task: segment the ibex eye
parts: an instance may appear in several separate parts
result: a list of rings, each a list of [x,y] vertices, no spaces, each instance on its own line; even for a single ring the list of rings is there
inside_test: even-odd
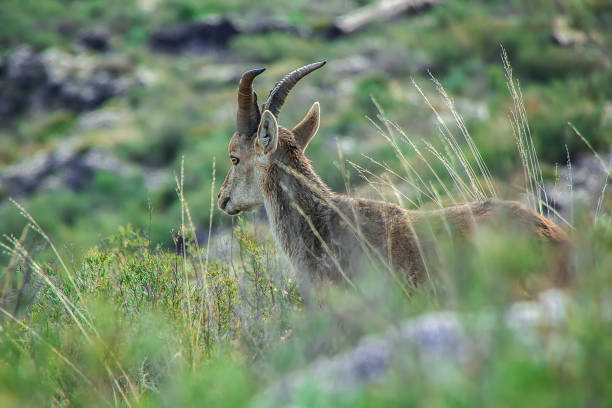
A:
[[[230,156],[231,160],[233,165],[237,165],[239,162],[239,158],[232,156]]]

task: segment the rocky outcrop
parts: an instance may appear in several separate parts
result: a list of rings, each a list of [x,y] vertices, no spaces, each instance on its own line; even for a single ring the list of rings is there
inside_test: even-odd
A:
[[[406,375],[426,375],[436,379],[443,380],[453,373],[458,372],[474,358],[483,356],[491,351],[492,334],[502,326],[515,335],[516,340],[528,347],[546,344],[541,332],[550,334],[560,329],[565,322],[568,306],[568,300],[564,293],[558,290],[549,290],[542,293],[536,301],[519,302],[511,305],[500,323],[494,315],[464,316],[452,311],[428,313],[406,321],[391,328],[383,335],[370,337],[361,340],[356,347],[335,357],[318,359],[303,370],[292,373],[271,386],[256,398],[252,405],[256,407],[279,406],[292,406],[296,394],[309,387],[324,395],[344,395],[358,392],[360,388],[383,379],[396,365],[401,364],[402,373]],[[417,368],[427,367],[426,371]]]
[[[6,168],[0,175],[0,184],[6,195],[13,197],[19,197],[28,195],[40,190],[57,190],[63,188],[67,188],[73,191],[79,191],[89,186],[98,170],[121,174],[128,174],[133,170],[130,165],[123,162],[99,149],[80,149],[69,144],[67,144],[50,153],[41,153],[21,163]]]
[[[5,56],[0,62],[0,120],[10,119],[30,109],[66,109],[76,112],[81,112],[95,109],[110,98],[123,94],[133,87],[143,83],[133,71],[131,65],[124,60],[108,58],[99,59],[89,55],[81,54],[76,55],[54,49],[49,49],[40,53],[36,53],[28,47],[24,46]]]
[[[77,44],[91,51],[100,52],[105,52],[110,50],[110,37],[109,33],[103,30],[84,30],[77,35]]]
[[[300,36],[311,36],[310,30],[304,27],[295,26],[284,20],[274,19],[265,16],[252,19],[247,23],[241,23],[229,16],[210,16],[194,22],[163,27],[154,32],[149,39],[149,44],[152,50],[161,52],[174,53],[194,52],[199,53],[222,50],[227,48],[231,39],[240,34],[266,34],[272,32],[285,32]]]
[[[601,154],[599,158],[593,155],[584,154],[572,160],[571,167],[566,166],[559,169],[559,180],[555,183],[547,186],[547,198],[551,206],[567,220],[571,220],[571,213],[573,208],[583,206],[597,213],[601,210],[602,201],[612,193],[612,189],[609,185],[612,174],[607,173],[612,171],[609,167],[612,163],[612,149],[606,153]]]
[[[0,60],[0,119],[9,118],[25,109],[32,94],[44,84],[47,82],[48,78],[47,70],[41,57],[35,54],[28,48],[24,47],[17,50],[13,53]]]
[[[223,48],[227,46],[230,39],[240,32],[235,23],[226,17],[219,17],[215,16],[190,23],[163,27],[154,32],[149,39],[149,44],[152,50],[163,52],[201,52],[216,48]]]

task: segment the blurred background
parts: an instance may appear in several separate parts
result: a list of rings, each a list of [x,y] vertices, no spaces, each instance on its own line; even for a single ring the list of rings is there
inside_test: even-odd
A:
[[[201,239],[206,239],[211,206],[211,187],[215,165],[215,196],[228,168],[227,144],[235,126],[236,88],[241,72],[263,66],[268,70],[254,82],[261,102],[278,79],[301,65],[325,59],[329,64],[301,82],[291,94],[280,117],[280,124],[289,128],[299,121],[314,101],[321,101],[322,121],[319,133],[309,148],[309,155],[322,178],[336,191],[345,191],[345,182],[338,168],[338,151],[351,161],[377,172],[364,153],[396,170],[400,165],[392,148],[365,117],[378,115],[373,97],[391,120],[413,138],[431,139],[438,131],[437,120],[411,81],[415,81],[444,117],[450,117],[429,78],[431,72],[449,92],[493,175],[509,187],[502,195],[517,199],[522,190],[520,162],[508,117],[512,105],[500,56],[500,45],[504,46],[520,83],[543,173],[552,186],[563,184],[563,171],[570,156],[574,168],[573,193],[591,202],[601,191],[603,170],[588,157],[588,149],[567,123],[572,123],[605,156],[612,140],[612,4],[609,0],[412,1],[391,12],[372,7],[374,0],[299,0],[290,2],[231,0],[2,0],[0,16],[0,234],[19,234],[26,222],[9,201],[10,196],[24,205],[56,241],[79,251],[129,223],[148,232],[153,241],[171,247],[171,233],[181,222],[175,182],[184,156],[185,194]],[[231,224],[231,218],[214,211],[213,233]],[[563,193],[552,197],[563,212]],[[360,179],[348,168],[353,185],[359,187]]]

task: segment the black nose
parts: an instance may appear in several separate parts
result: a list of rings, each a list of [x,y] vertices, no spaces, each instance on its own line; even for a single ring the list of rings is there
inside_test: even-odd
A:
[[[219,203],[219,205],[220,209],[224,210],[227,204],[230,200],[230,197],[224,197]]]
[[[221,194],[219,191],[217,198],[219,199]]]

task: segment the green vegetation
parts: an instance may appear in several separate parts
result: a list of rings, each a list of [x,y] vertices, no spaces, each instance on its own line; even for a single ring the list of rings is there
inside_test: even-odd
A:
[[[24,237],[3,244],[12,257],[2,276],[2,331],[0,335],[0,395],[4,407],[51,405],[70,406],[113,405],[146,407],[169,406],[246,406],[272,382],[320,357],[337,354],[367,334],[378,334],[389,326],[421,313],[450,309],[464,313],[467,333],[476,343],[484,340],[468,330],[482,312],[501,321],[512,302],[538,295],[528,288],[546,267],[540,249],[521,237],[500,235],[497,231],[481,231],[474,241],[474,252],[441,245],[443,266],[429,282],[407,298],[382,270],[357,282],[360,292],[341,286],[323,289],[317,294],[321,305],[303,306],[290,273],[284,269],[271,242],[255,235],[243,218],[232,231],[237,247],[229,258],[213,258],[186,232],[175,235],[176,251],[170,252],[152,244],[146,233],[128,225],[68,265],[58,257],[39,264],[38,256],[25,248],[41,248],[35,222]],[[393,363],[391,371],[380,381],[351,392],[330,392],[313,383],[299,388],[294,396],[295,406],[359,406],[386,405],[469,406],[481,403],[488,405],[572,406],[579,405],[606,406],[611,402],[609,371],[612,353],[605,341],[610,335],[609,310],[612,234],[608,212],[591,225],[586,216],[577,220],[575,265],[579,276],[567,290],[568,304],[567,317],[533,344],[500,325],[495,327],[476,361],[467,361],[463,371],[452,371],[441,377],[428,367],[441,362],[413,359],[410,353]]]
[[[332,393],[307,383],[294,394],[294,406],[455,406],[608,406],[612,404],[611,292],[612,248],[612,201],[604,194],[598,210],[572,206],[576,280],[566,289],[568,311],[559,327],[541,327],[533,344],[499,323],[492,326],[487,337],[472,329],[479,320],[503,322],[513,303],[537,298],[547,266],[539,247],[521,237],[484,229],[475,236],[469,250],[451,243],[440,242],[440,268],[427,284],[406,296],[384,272],[374,270],[357,281],[358,291],[340,285],[317,288],[313,304],[303,304],[293,277],[257,215],[235,219],[210,211],[229,165],[226,148],[234,127],[236,81],[232,72],[265,65],[268,69],[255,83],[261,102],[276,80],[298,65],[326,58],[330,64],[296,87],[283,110],[280,123],[287,128],[298,122],[315,100],[321,100],[323,124],[307,151],[318,173],[335,190],[401,202],[406,208],[427,207],[491,195],[516,199],[523,191],[536,198],[541,183],[566,183],[554,178],[566,162],[591,151],[567,123],[571,122],[600,153],[610,149],[612,85],[611,71],[612,9],[606,0],[448,1],[420,15],[375,24],[353,35],[330,40],[324,34],[331,19],[372,0],[333,1],[324,7],[308,2],[165,0],[153,1],[5,0],[0,13],[0,55],[7,55],[25,43],[38,52],[54,48],[89,57],[96,63],[143,74],[144,84],[109,100],[91,113],[37,107],[15,115],[0,126],[0,172],[37,154],[50,153],[68,143],[78,152],[98,151],[117,159],[126,170],[98,170],[82,188],[54,187],[55,179],[16,200],[27,212],[9,201],[9,193],[0,188],[0,407],[47,406],[198,406],[231,407],[252,405],[270,385],[319,358],[339,355],[367,335],[377,335],[412,316],[446,310],[460,312],[468,336],[481,346],[478,356],[438,376],[428,361],[406,353],[381,380],[351,391]],[[161,26],[191,22],[207,16],[226,13],[244,23],[265,15],[312,29],[314,37],[304,38],[290,32],[236,35],[225,49],[209,53],[159,54],[148,48],[149,35]],[[523,106],[511,95],[500,56],[500,43],[507,50],[520,86],[543,179],[534,165],[522,182],[527,146],[517,150],[508,115]],[[92,27],[112,33],[110,52],[98,54],[73,48],[77,34]],[[560,18],[569,29],[585,34],[586,42],[562,46],[550,40]],[[470,152],[471,139],[462,138],[452,113],[461,114],[479,153]],[[452,150],[447,134],[441,133],[435,112],[459,141],[461,153]],[[446,100],[427,71],[455,98]],[[367,67],[342,73],[343,64]],[[480,155],[492,173],[479,169]]]

